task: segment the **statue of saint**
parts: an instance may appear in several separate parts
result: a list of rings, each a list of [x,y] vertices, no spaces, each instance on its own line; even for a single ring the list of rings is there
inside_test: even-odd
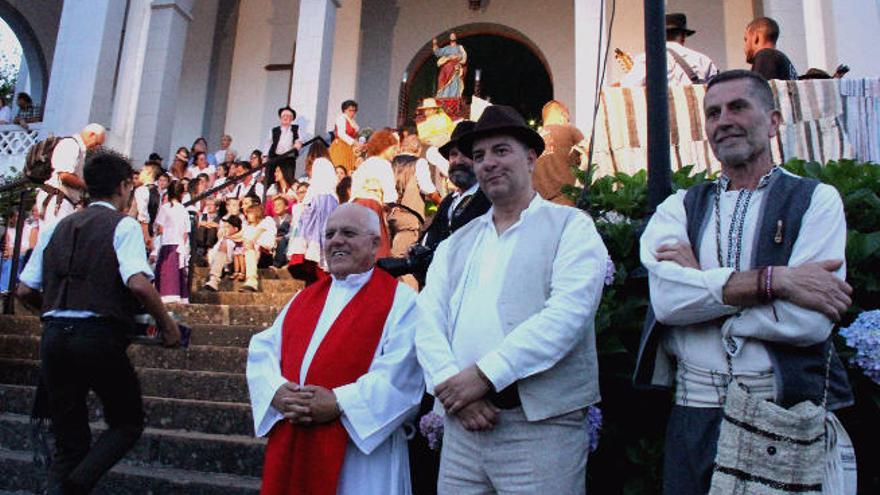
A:
[[[450,43],[440,49],[436,37],[432,41],[433,51],[434,55],[438,58],[437,65],[439,69],[437,87],[436,98],[461,98],[464,88],[464,79],[466,72],[467,54],[464,48],[457,43],[457,39],[455,33],[450,33],[449,39]]]

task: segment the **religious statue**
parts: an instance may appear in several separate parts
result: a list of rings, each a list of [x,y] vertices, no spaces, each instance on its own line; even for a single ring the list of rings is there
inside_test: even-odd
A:
[[[464,88],[464,79],[466,72],[467,54],[464,48],[457,43],[457,39],[455,33],[450,33],[449,39],[450,43],[440,49],[436,38],[432,39],[433,54],[438,57],[437,64],[439,71],[438,76],[436,98],[461,98]]]

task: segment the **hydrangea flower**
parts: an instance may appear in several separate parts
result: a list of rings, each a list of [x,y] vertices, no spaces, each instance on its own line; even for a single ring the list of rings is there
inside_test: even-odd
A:
[[[846,339],[846,344],[857,352],[850,359],[850,363],[855,365],[862,369],[863,373],[880,386],[880,310],[863,311],[849,327],[841,329],[839,333]]]
[[[421,417],[419,424],[419,430],[422,436],[425,437],[428,443],[428,447],[432,450],[439,450],[442,441],[443,433],[443,428],[444,418],[440,415],[432,411]]]
[[[601,409],[596,406],[589,406],[587,416],[589,436],[589,452],[594,452],[598,447],[603,418]]]
[[[609,254],[606,259],[606,271],[604,279],[604,285],[609,286],[613,284],[615,280],[616,270],[616,265]]]

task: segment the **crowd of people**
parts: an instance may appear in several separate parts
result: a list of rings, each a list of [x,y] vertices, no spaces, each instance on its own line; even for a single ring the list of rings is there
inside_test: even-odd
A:
[[[49,482],[63,493],[86,493],[133,444],[144,428],[143,406],[123,338],[138,302],[155,318],[166,346],[176,346],[182,336],[162,304],[188,298],[187,259],[209,266],[209,278],[200,290],[219,291],[223,277],[240,281],[241,291],[260,291],[259,268],[287,269],[307,285],[286,304],[270,327],[250,340],[246,372],[256,435],[269,437],[262,474],[262,494],[377,494],[442,493],[585,493],[589,454],[588,407],[600,401],[595,319],[607,272],[608,252],[590,217],[559,193],[562,184],[573,184],[574,147],[584,136],[569,123],[566,105],[554,100],[544,106],[545,129],[536,132],[511,106],[491,105],[476,122],[459,121],[444,144],[430,149],[414,134],[385,127],[365,136],[356,122],[357,102],[343,102],[331,146],[300,141],[294,108],[282,107],[264,148],[241,160],[226,135],[215,153],[201,137],[167,162],[154,154],[136,175],[125,158],[108,151],[85,155],[103,143],[105,131],[95,123],[57,145],[52,182],[37,202],[40,232],[16,295],[40,311],[44,320],[41,378],[47,390],[46,413],[54,422],[57,454]],[[706,134],[722,168],[718,178],[675,193],[660,205],[641,238],[640,259],[648,274],[651,302],[634,377],[635,386],[672,388],[675,404],[668,426],[663,481],[665,494],[758,493],[768,485],[780,493],[819,493],[843,467],[837,445],[806,434],[816,423],[781,424],[778,417],[819,410],[819,427],[837,439],[847,435],[831,411],[852,404],[852,394],[829,333],[849,305],[852,289],[844,280],[845,223],[841,199],[833,188],[789,173],[773,163],[770,147],[781,120],[767,80],[753,71],[729,71],[716,74],[707,84],[704,111]],[[405,424],[432,409],[444,418],[439,466],[407,442]],[[109,426],[95,448],[89,449],[86,392],[91,387],[102,396]],[[84,343],[98,335],[118,344],[98,349],[113,358],[105,361]],[[686,20],[672,16],[667,26],[687,37]],[[296,155],[304,153],[305,174],[295,177]],[[73,207],[87,189],[92,204],[79,210]]]

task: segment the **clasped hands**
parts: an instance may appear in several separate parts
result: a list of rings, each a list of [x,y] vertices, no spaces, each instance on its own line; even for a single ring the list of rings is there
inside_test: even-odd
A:
[[[472,431],[491,430],[497,422],[500,410],[485,398],[491,390],[489,384],[481,377],[476,365],[471,365],[435,387],[435,396],[440,400],[448,414],[457,417],[465,428]]]
[[[804,264],[797,266],[784,266],[774,267],[772,288],[775,294],[780,298],[791,302],[801,307],[822,313],[833,321],[838,322],[851,304],[852,287],[834,274],[843,264],[843,260],[823,260]],[[657,250],[656,257],[657,261],[671,261],[683,267],[701,269],[688,242],[676,242],[660,246]]]
[[[296,425],[306,426],[317,425],[330,422],[336,419],[341,415],[335,395],[330,389],[313,385],[302,386],[293,382],[285,382],[276,392],[271,402],[272,406],[282,414],[287,420]]]

